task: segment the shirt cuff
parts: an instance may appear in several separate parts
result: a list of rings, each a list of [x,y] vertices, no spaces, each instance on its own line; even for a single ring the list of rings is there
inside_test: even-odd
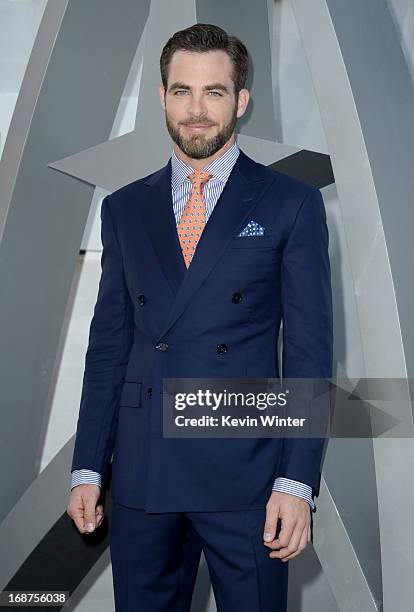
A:
[[[76,486],[80,484],[95,484],[101,487],[102,485],[102,478],[100,474],[91,470],[85,469],[81,469],[79,470],[74,470],[71,474],[71,490]]]
[[[312,487],[304,483],[294,480],[282,477],[279,477],[275,479],[272,489],[272,491],[282,492],[298,496],[308,502],[312,510],[315,510],[315,505],[312,496]]]

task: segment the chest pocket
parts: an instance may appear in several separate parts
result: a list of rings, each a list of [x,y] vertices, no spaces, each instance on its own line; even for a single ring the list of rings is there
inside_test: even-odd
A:
[[[278,247],[278,236],[270,235],[254,236],[236,237],[231,240],[227,252],[228,264],[230,269],[237,270],[246,277],[258,279],[264,274],[270,275],[275,266],[279,266],[281,253]]]
[[[261,236],[257,235],[258,236],[253,236],[235,237],[230,241],[229,246],[232,249],[259,249],[264,248],[269,249],[276,248],[276,239],[274,236],[268,235]]]

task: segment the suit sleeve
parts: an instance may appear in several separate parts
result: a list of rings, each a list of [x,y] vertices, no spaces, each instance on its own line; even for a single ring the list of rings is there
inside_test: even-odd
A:
[[[332,378],[333,329],[331,275],[328,249],[329,239],[325,209],[321,193],[318,189],[312,189],[303,200],[284,248],[282,259],[282,308],[283,330],[282,378]],[[295,480],[308,484],[315,492],[319,486],[320,467],[325,438],[284,438],[278,476]]]
[[[124,275],[122,255],[109,210],[109,195],[102,201],[101,214],[101,236],[103,248],[101,259],[101,274],[97,299],[90,327],[88,345],[85,360],[83,383],[71,471],[78,470],[89,470],[101,474],[105,480],[113,450],[118,418],[119,401],[133,339],[133,307],[126,284]]]

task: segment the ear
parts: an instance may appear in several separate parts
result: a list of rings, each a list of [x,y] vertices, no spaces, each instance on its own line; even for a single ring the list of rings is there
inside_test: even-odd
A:
[[[162,107],[165,111],[165,89],[162,83],[158,86],[159,91],[160,101]]]
[[[248,105],[250,95],[248,89],[245,88],[240,90],[238,97],[237,110],[237,118],[239,118],[244,115]]]

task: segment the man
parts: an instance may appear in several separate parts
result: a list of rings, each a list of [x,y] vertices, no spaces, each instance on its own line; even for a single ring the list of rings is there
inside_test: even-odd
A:
[[[162,378],[279,377],[277,339],[283,318],[283,348],[282,371],[283,377],[331,377],[332,356],[332,308],[326,215],[320,191],[255,162],[237,147],[234,130],[238,119],[245,113],[250,96],[246,86],[248,55],[244,43],[214,25],[198,24],[172,35],[162,51],[160,97],[174,151],[165,167],[106,196],[102,205],[102,274],[90,333],[72,468],[72,488],[68,511],[82,534],[102,524],[103,508],[97,503],[113,452],[111,550],[116,609],[120,611],[188,611],[201,548],[205,555],[218,608],[221,612],[263,611],[282,612],[286,610],[288,561],[300,553],[311,539],[310,514],[318,484],[323,439],[177,439],[162,437]],[[278,518],[282,529],[277,535]]]

